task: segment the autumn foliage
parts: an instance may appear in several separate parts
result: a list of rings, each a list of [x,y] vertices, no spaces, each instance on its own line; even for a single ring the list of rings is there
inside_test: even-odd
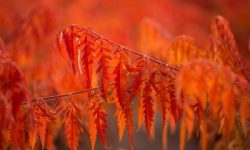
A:
[[[210,33],[193,33],[198,37],[207,36],[198,40],[188,34],[174,37],[155,20],[148,18],[143,20],[138,26],[138,40],[128,38],[124,30],[119,37],[110,31],[112,38],[106,38],[101,33],[84,26],[72,24],[55,31],[56,25],[55,20],[57,16],[50,7],[46,5],[33,9],[25,20],[21,22],[17,29],[8,29],[15,31],[12,35],[0,35],[4,36],[0,43],[0,149],[55,149],[54,141],[57,136],[62,134],[70,150],[77,150],[82,135],[88,135],[91,149],[94,150],[99,138],[105,149],[112,149],[107,136],[109,125],[108,116],[115,116],[118,130],[117,136],[119,141],[123,140],[124,132],[127,132],[131,149],[136,149],[134,136],[144,125],[147,137],[151,140],[155,138],[154,124],[156,120],[156,113],[160,114],[162,122],[162,149],[167,149],[168,131],[175,134],[179,134],[179,149],[184,150],[186,144],[193,136],[200,141],[200,149],[209,149],[208,145],[214,145],[214,149],[226,149],[236,141],[240,150],[250,148],[249,137],[250,127],[249,123],[250,117],[250,75],[249,60],[243,57],[232,32],[228,21],[222,16],[214,16],[210,24],[211,28]],[[140,51],[121,45],[127,40],[129,44],[136,43]],[[223,146],[215,144],[214,138],[219,136]],[[128,27],[132,27],[136,22],[137,18],[131,18]],[[179,7],[169,3],[173,12]],[[109,26],[107,20],[100,28]],[[187,16],[184,20],[188,24],[191,19]],[[173,23],[168,26],[175,31]],[[66,11],[75,10],[73,6]],[[202,20],[200,16],[196,16],[197,20]],[[191,17],[196,13],[189,12]],[[123,13],[118,15],[125,18]],[[142,15],[138,13],[134,17]],[[91,17],[86,14],[86,18]],[[156,7],[155,3],[152,7]]]

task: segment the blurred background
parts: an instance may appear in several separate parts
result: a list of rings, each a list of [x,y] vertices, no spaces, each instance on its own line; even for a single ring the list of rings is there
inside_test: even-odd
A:
[[[0,0],[0,36],[5,44],[10,56],[21,68],[25,75],[28,86],[33,96],[42,95],[48,95],[61,92],[71,91],[80,88],[73,85],[65,85],[62,88],[62,81],[65,77],[56,75],[55,79],[49,76],[55,73],[55,70],[49,70],[46,66],[51,63],[53,46],[57,33],[66,26],[73,24],[81,25],[92,29],[98,33],[111,40],[128,47],[158,58],[166,62],[159,54],[164,53],[164,49],[158,52],[151,53],[146,46],[147,42],[143,38],[150,34],[159,39],[163,39],[163,43],[167,45],[174,37],[181,35],[188,35],[192,37],[204,47],[208,47],[211,30],[211,22],[213,17],[217,15],[221,15],[228,19],[233,33],[240,50],[245,59],[249,59],[250,54],[250,0]],[[152,149],[161,149],[161,133],[162,129],[159,114],[157,114],[155,125],[155,140],[149,140],[146,135],[145,129],[134,134],[135,145],[135,149],[151,150]],[[129,141],[126,133],[124,138],[120,143],[118,140],[118,132],[114,116],[108,114],[108,127],[107,131],[108,137],[108,142],[112,149],[122,150],[129,149]],[[174,135],[169,133],[168,140],[168,149],[174,150],[179,148],[178,130]],[[67,148],[65,137],[63,133],[59,131],[55,139],[55,144],[58,149],[62,150]],[[91,149],[89,140],[87,134],[82,134],[79,149]],[[194,134],[194,138],[187,143],[187,149],[199,149],[199,141]],[[105,149],[98,141],[95,149]],[[109,114],[114,114],[114,108],[107,107]],[[148,27],[153,29],[147,29]]]

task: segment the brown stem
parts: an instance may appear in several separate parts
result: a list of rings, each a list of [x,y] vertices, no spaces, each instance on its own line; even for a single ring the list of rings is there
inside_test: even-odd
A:
[[[90,88],[82,90],[70,92],[68,93],[60,94],[48,96],[43,96],[35,98],[34,97],[32,103],[41,102],[46,102],[56,99],[65,97],[73,95],[77,95],[87,92],[96,90],[101,88],[99,85],[98,87]],[[109,83],[108,86],[111,86],[115,84],[116,83]],[[22,103],[25,104],[27,104],[27,102]]]

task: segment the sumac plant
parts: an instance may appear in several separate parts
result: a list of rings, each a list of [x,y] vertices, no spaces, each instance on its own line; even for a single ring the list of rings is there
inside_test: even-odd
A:
[[[54,149],[53,142],[60,128],[64,133],[68,146],[71,150],[77,150],[81,134],[88,135],[91,145],[91,149],[94,149],[98,137],[106,149],[110,149],[109,140],[106,135],[106,129],[110,127],[107,121],[107,115],[116,115],[119,141],[123,139],[124,131],[128,133],[131,150],[136,148],[133,137],[136,129],[140,130],[143,125],[149,138],[154,138],[154,131],[155,113],[160,112],[162,121],[162,143],[163,149],[167,149],[167,138],[169,129],[173,134],[178,126],[180,137],[180,150],[184,150],[186,141],[194,135],[200,140],[200,146],[203,150],[207,149],[212,137],[220,136],[222,141],[228,146],[233,139],[239,142],[240,150],[249,148],[250,79],[249,69],[241,57],[236,43],[227,21],[222,16],[216,16],[212,22],[211,33],[208,46],[202,46],[191,37],[185,36],[178,36],[164,45],[164,40],[169,40],[162,29],[147,22],[142,26],[141,41],[141,47],[150,48],[152,52],[161,51],[161,60],[123,46],[108,39],[88,28],[76,25],[71,25],[62,29],[54,39],[53,56],[54,64],[63,63],[70,67],[66,74],[61,74],[61,83],[51,80],[51,84],[56,84],[53,90],[56,95],[46,96],[32,95],[25,78],[32,77],[38,80],[43,71],[47,71],[47,78],[58,71],[67,69],[57,65],[55,70],[44,69],[50,68],[50,64],[45,59],[33,65],[33,71],[30,67],[23,73],[15,62],[11,60],[7,49],[26,49],[26,51],[18,51],[18,55],[26,55],[30,49],[24,46],[30,42],[23,43],[17,36],[16,41],[6,47],[1,41],[0,54],[0,149],[36,149],[36,145],[40,143],[42,149]],[[47,36],[46,30],[33,25],[40,22],[34,22],[30,17],[32,26],[25,35],[30,37],[34,33],[38,43]],[[20,60],[17,55],[14,60],[21,63],[22,70],[30,64],[24,59]],[[71,84],[72,90],[64,93],[61,87]],[[111,114],[107,109],[112,106],[116,108],[115,114]],[[76,87],[82,88],[75,91]],[[35,53],[33,56],[39,59]],[[34,62],[34,58],[28,58]],[[161,49],[165,49],[164,54]],[[18,47],[17,43],[22,46]]]

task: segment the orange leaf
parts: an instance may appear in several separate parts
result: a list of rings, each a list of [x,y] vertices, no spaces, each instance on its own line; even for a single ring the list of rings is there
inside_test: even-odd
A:
[[[91,149],[94,150],[95,145],[96,141],[96,139],[97,131],[95,122],[96,118],[93,111],[90,111],[89,115],[88,113],[88,122],[89,136],[91,143]]]
[[[107,147],[107,143],[105,129],[106,131],[107,126],[106,117],[106,113],[104,109],[100,104],[99,106],[97,106],[95,113],[96,117],[95,124],[96,122],[97,131],[100,138],[102,142],[105,146],[106,147]]]
[[[80,133],[81,132],[82,132],[81,122],[78,115],[79,115],[79,111],[78,113],[79,107],[78,109],[74,101],[71,101],[68,106],[66,112],[65,116],[65,120],[64,124],[66,136],[69,147],[72,150],[77,150],[79,137]]]
[[[207,51],[206,51],[199,47],[197,43],[193,38],[186,36],[178,36],[180,37],[176,37],[175,39],[171,44],[167,51],[167,58],[166,56],[167,61],[169,64],[173,64],[179,66],[180,66],[194,59],[199,58],[206,58],[207,56]]]
[[[186,129],[184,120],[182,118],[180,125],[180,150],[184,150],[185,148],[186,134]]]
[[[47,123],[48,121],[53,122],[54,120],[54,118],[49,107],[49,106],[44,103],[37,103],[32,107],[30,117],[30,131],[29,129],[30,146],[31,146],[33,150],[36,142],[37,135],[38,136],[39,136],[41,142],[42,148],[43,150],[45,145],[45,140],[47,128]]]
[[[221,16],[216,16],[212,22],[212,26],[211,24],[213,36],[212,43],[213,41],[212,45],[216,56],[218,54],[223,64],[228,65],[236,72],[241,72],[249,82],[250,80],[250,79],[247,73],[247,69],[246,66],[244,66],[242,59],[240,56],[238,47],[236,43],[233,35],[230,28],[229,24],[227,20]]]
[[[117,105],[117,110],[116,114],[117,118],[117,124],[119,132],[119,141],[121,141],[123,137],[124,133],[124,130],[126,126],[126,121],[125,123],[126,119],[125,121],[125,116],[121,109],[121,107],[120,109]]]
[[[143,98],[140,98],[138,102],[138,114],[137,112],[138,116],[138,130],[140,130],[142,126],[144,118],[144,111],[143,102]]]

